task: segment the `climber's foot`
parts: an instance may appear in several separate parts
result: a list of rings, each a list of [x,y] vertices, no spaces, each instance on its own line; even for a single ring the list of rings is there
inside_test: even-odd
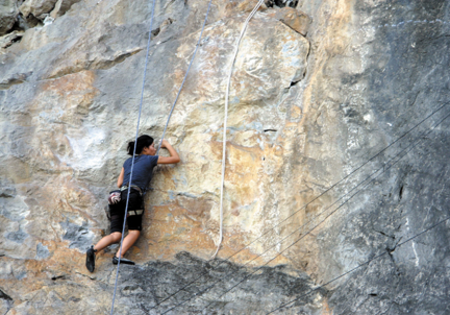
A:
[[[94,272],[95,268],[95,255],[96,249],[95,251],[92,245],[87,251],[86,254],[86,267],[91,273]]]
[[[121,258],[120,260],[121,264],[135,265],[135,262],[134,262],[130,260],[125,258]],[[119,258],[115,256],[114,256],[112,260],[112,263],[115,265],[117,265],[119,261]]]

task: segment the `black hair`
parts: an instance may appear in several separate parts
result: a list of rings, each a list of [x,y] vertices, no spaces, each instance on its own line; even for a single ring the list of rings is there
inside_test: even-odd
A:
[[[154,141],[155,140],[151,137],[147,135],[141,135],[137,140],[136,154],[141,154],[142,150],[146,147],[147,147],[151,146]],[[128,143],[127,150],[128,154],[132,156],[133,154],[135,143],[134,141]]]

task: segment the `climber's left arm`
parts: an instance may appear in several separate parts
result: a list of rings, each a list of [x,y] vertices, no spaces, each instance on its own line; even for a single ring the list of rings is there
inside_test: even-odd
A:
[[[117,187],[120,188],[122,186],[124,177],[124,169],[123,167],[117,181]]]

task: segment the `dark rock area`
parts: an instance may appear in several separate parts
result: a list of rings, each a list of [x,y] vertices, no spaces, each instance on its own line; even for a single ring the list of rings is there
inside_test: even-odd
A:
[[[0,48],[7,48],[5,44],[2,45],[2,37],[3,35],[17,31],[23,31],[28,29],[46,24],[51,23],[57,18],[63,16],[73,5],[81,0],[1,0],[0,5]],[[15,39],[20,40],[17,36]]]
[[[87,222],[83,222],[83,225],[78,225],[67,220],[66,222],[60,222],[61,226],[64,228],[65,232],[62,239],[70,241],[69,248],[77,248],[83,251],[91,245],[93,236],[89,231]]]
[[[177,255],[175,263],[165,262],[149,262],[142,266],[121,266],[117,300],[115,304],[115,312],[123,314],[264,314],[284,303],[292,300],[299,296],[306,296],[283,314],[321,314],[322,300],[327,293],[326,289],[321,289],[311,292],[315,285],[306,274],[293,270],[286,266],[248,268],[223,260],[217,259],[208,262],[195,257],[186,252],[182,252]]]
[[[16,1],[12,0],[2,0],[0,3],[0,36],[4,35],[5,34],[11,30],[16,22],[17,18],[17,16],[19,13],[18,7]]]
[[[11,308],[14,302],[14,301],[11,297],[1,290],[0,291],[0,311],[4,312],[5,315]]]
[[[369,160],[378,150],[370,150],[369,126],[364,126],[364,114],[370,108],[378,124],[375,128],[382,132],[386,145],[400,139],[397,143],[384,152],[371,162],[371,169],[361,176],[361,180],[382,166],[386,171],[358,192],[331,220],[333,227],[321,233],[323,258],[330,262],[330,279],[384,252],[388,253],[334,283],[335,289],[330,296],[330,306],[335,314],[449,314],[450,266],[450,223],[446,221],[399,248],[395,246],[450,216],[450,167],[448,161],[450,154],[450,77],[449,73],[450,57],[448,53],[450,44],[449,1],[390,1],[371,6],[364,2],[356,2],[355,15],[359,17],[361,32],[375,32],[374,39],[367,44],[369,66],[362,73],[341,77],[342,83],[347,87],[349,94],[345,101],[341,103],[344,119],[366,139],[366,148],[349,151],[354,161]],[[356,100],[362,95],[368,98],[365,104]],[[357,85],[364,85],[364,92],[360,92]],[[362,23],[370,19],[370,25]]]

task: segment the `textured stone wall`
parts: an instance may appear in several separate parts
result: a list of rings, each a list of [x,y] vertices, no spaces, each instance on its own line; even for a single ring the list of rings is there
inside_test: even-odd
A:
[[[209,261],[218,241],[221,156],[226,79],[237,37],[256,0],[213,1],[201,45],[167,131],[167,138],[180,153],[181,164],[157,167],[147,200],[143,234],[127,256],[140,264],[136,267],[121,266],[116,312],[122,314],[265,314],[274,309],[278,314],[445,314],[449,312],[448,291],[449,225],[447,221],[407,243],[402,243],[449,216],[448,121],[449,73],[449,4],[444,1],[360,1],[338,0],[267,1],[250,22],[234,67],[229,101],[224,211],[224,240],[217,259]],[[126,143],[134,138],[150,19],[150,2],[116,0],[48,1],[0,1],[0,124],[1,128],[0,173],[0,312],[7,314],[109,313],[116,271],[111,262],[114,247],[98,255],[96,273],[90,274],[84,267],[85,249],[109,231],[105,214],[106,194],[113,187],[126,155]],[[192,0],[157,1],[140,131],[159,138],[196,44],[208,1]],[[361,264],[366,264],[344,277],[337,278]]]

